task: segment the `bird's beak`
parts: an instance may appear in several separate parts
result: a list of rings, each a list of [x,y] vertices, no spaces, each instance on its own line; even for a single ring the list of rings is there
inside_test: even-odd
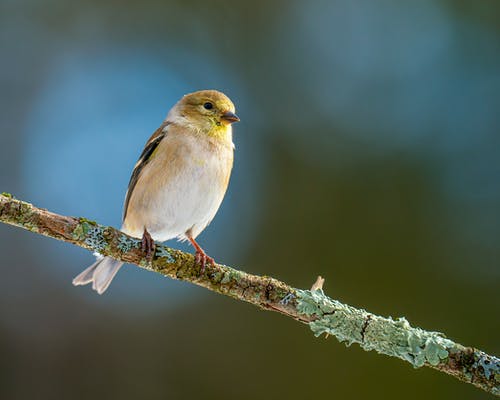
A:
[[[230,111],[227,111],[221,116],[222,120],[223,120],[228,123],[231,124],[235,122],[239,122],[240,120],[240,119],[237,115]]]

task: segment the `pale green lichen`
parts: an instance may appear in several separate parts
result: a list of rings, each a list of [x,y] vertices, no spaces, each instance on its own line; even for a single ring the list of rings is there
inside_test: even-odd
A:
[[[94,221],[89,220],[85,218],[79,218],[79,225],[73,230],[72,235],[73,239],[81,241],[84,241],[84,243],[95,251],[98,252],[106,248],[108,244],[106,240],[106,236],[109,236],[109,231],[101,226],[100,226]]]
[[[344,305],[336,300],[331,299],[325,295],[322,289],[314,290],[316,291],[302,290],[296,290],[297,302],[297,310],[301,313],[309,316],[313,315],[322,316],[331,312]]]
[[[73,239],[78,240],[85,240],[90,230],[95,229],[99,225],[94,221],[86,219],[87,218],[80,217],[79,219],[79,223],[72,233]]]
[[[126,253],[134,248],[138,248],[140,244],[140,241],[123,235],[119,235],[117,247],[122,253]]]
[[[415,367],[421,367],[427,362],[432,365],[435,366],[447,359],[450,350],[455,344],[437,332],[430,332],[417,328],[411,327],[407,320],[403,318],[396,319],[379,317],[373,317],[373,318],[366,330],[362,347],[367,350],[374,350],[381,353],[401,358],[409,362]]]
[[[300,313],[310,316],[314,314],[317,318],[308,324],[316,336],[323,334],[334,335],[339,341],[350,345],[357,342],[366,350],[372,350],[403,359],[409,362],[415,367],[422,367],[426,362],[434,366],[447,359],[449,350],[454,346],[453,342],[445,338],[441,334],[434,332],[427,332],[421,329],[411,327],[405,318],[394,319],[375,316],[361,309],[356,309],[329,298],[320,289],[315,291],[297,290],[297,308]]]
[[[231,275],[229,273],[225,273],[223,276],[223,277],[220,282],[222,284],[226,284],[230,282],[231,280]]]
[[[435,366],[439,364],[443,360],[447,358],[449,354],[448,349],[452,347],[449,343],[445,343],[446,339],[438,335],[427,338],[424,349],[425,358],[431,365]]]
[[[73,230],[72,235],[73,239],[78,240],[84,240],[86,237],[87,233],[91,227],[88,223],[84,222],[82,223],[81,223]]]
[[[238,280],[240,274],[239,273],[239,272],[231,268],[227,267],[229,271],[225,271],[223,277],[220,282],[222,284],[227,284],[232,281],[234,280]]]
[[[169,263],[173,263],[176,261],[175,260],[170,251],[167,247],[163,246],[158,246],[156,250],[156,253],[157,257],[162,258],[166,258],[167,262]]]
[[[490,377],[494,377],[495,380],[500,381],[500,363],[498,359],[490,359],[484,356],[486,355],[481,355],[478,359],[477,358],[472,366],[474,368],[482,367],[485,377],[490,380]]]
[[[85,239],[84,240],[85,244],[86,244],[94,250],[98,252],[106,248],[107,244],[103,232],[102,228],[98,227],[92,227],[87,230]]]

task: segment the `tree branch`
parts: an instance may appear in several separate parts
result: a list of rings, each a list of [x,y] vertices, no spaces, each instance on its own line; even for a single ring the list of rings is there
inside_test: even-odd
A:
[[[172,278],[187,281],[224,295],[253,304],[263,309],[275,311],[308,325],[317,337],[322,334],[335,336],[338,340],[347,344],[357,343],[364,349],[400,358],[410,363],[415,367],[428,366],[446,373],[500,397],[500,360],[479,350],[461,345],[446,338],[441,334],[411,327],[405,318],[395,319],[378,316],[331,299],[323,293],[321,279],[309,290],[299,290],[271,277],[253,275],[219,264],[207,267],[205,273],[201,275],[192,255],[161,245],[157,246],[153,261],[148,263],[141,251],[140,241],[110,227],[103,226],[86,219],[58,215],[15,199],[10,194],[1,194],[0,199],[0,221],[85,248]]]

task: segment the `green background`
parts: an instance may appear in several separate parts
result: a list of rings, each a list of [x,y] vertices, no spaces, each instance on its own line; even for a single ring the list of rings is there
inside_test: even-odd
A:
[[[380,315],[405,316],[415,326],[446,333],[452,340],[499,354],[500,155],[500,7],[496,1],[316,1],[123,1],[117,2],[1,1],[0,6],[0,190],[54,211],[119,226],[123,198],[130,173],[144,143],[181,94],[203,88],[220,88],[234,100],[241,122],[235,126],[235,167],[228,194],[216,218],[199,241],[216,260],[252,273],[270,275],[299,288],[309,288],[319,274],[326,278],[325,292],[332,297]],[[416,370],[401,361],[340,344],[334,339],[314,338],[308,328],[282,316],[127,266],[101,298],[88,288],[72,288],[70,279],[93,260],[86,251],[2,225],[0,229],[0,397],[4,399],[160,399],[334,398],[339,399],[485,399],[491,396],[428,368]]]

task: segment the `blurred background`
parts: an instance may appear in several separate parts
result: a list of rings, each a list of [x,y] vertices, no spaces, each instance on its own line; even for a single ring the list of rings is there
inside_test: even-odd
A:
[[[186,92],[208,88],[221,89],[235,101],[241,122],[235,126],[235,167],[228,193],[215,220],[200,237],[200,242],[216,260],[253,273],[271,275],[299,288],[309,288],[319,274],[326,278],[325,291],[332,297],[381,315],[406,316],[414,326],[445,332],[451,339],[499,355],[500,223],[500,3],[496,1],[290,1],[124,1],[0,0],[0,190],[58,213],[81,216],[119,227],[128,178],[147,138],[157,128],[172,105]],[[94,259],[85,250],[1,224],[0,229],[0,398],[5,399],[183,399],[326,398],[349,399],[489,399],[489,395],[430,369],[415,370],[407,363],[314,337],[308,328],[284,317],[127,265],[102,297],[85,287],[73,288],[70,280]],[[172,241],[171,246],[193,251]]]

